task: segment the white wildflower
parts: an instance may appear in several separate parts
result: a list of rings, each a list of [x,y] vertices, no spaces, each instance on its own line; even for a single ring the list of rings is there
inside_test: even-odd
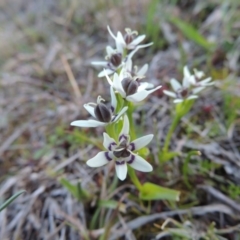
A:
[[[84,108],[89,112],[91,116],[95,118],[97,120],[92,119],[86,120],[78,120],[71,123],[72,126],[85,127],[92,127],[105,126],[111,123],[118,121],[121,116],[126,112],[128,108],[124,107],[118,114],[116,114],[117,100],[113,89],[111,86],[110,90],[111,96],[111,106],[110,108],[108,107],[103,103],[104,99],[100,96],[98,97],[97,102],[98,103],[92,103],[84,104]]]
[[[132,31],[131,29],[127,28],[125,29],[126,33],[125,35],[118,31],[116,36],[113,34],[109,26],[107,27],[110,34],[114,39],[116,44],[116,47],[119,52],[123,52],[124,50],[125,49],[132,50],[137,48],[138,49],[147,47],[152,45],[154,43],[151,43],[139,45],[145,38],[147,36],[143,35],[138,36],[138,32],[136,31]]]
[[[115,163],[115,167],[117,175],[120,180],[125,180],[127,173],[127,163],[133,168],[139,171],[145,172],[149,172],[153,170],[152,166],[144,159],[135,153],[133,152],[142,148],[148,144],[153,138],[153,134],[150,134],[143,137],[137,139],[131,142],[129,134],[129,121],[126,115],[125,115],[122,129],[119,135],[117,142],[106,133],[103,134],[104,140],[103,144],[106,150],[100,152],[94,157],[87,161],[87,165],[91,167],[99,167],[105,165],[113,160]]]
[[[211,79],[212,78],[207,78],[201,81],[197,81],[204,76],[204,73],[200,71],[194,70],[194,74],[192,75],[186,65],[183,70],[183,83],[181,84],[175,79],[171,79],[170,83],[172,87],[173,91],[164,90],[163,93],[171,97],[175,98],[174,103],[179,103],[184,101],[185,100],[195,99],[198,98],[197,92],[198,93],[208,86],[212,85],[214,83],[210,83]]]
[[[139,82],[140,79],[136,78],[132,78],[130,74],[126,73],[125,69],[122,69],[121,73],[118,75],[116,72],[113,77],[112,81],[109,76],[106,73],[106,77],[109,83],[122,97],[128,101],[136,103],[141,101],[145,99],[148,95],[160,88],[161,88],[161,86],[148,90],[150,84],[142,82],[144,83]]]

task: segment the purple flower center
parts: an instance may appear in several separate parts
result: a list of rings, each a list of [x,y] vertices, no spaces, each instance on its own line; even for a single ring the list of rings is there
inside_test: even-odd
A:
[[[96,117],[99,121],[108,123],[109,122],[111,121],[112,116],[112,112],[105,104],[101,103],[100,103],[95,107],[94,112]]]

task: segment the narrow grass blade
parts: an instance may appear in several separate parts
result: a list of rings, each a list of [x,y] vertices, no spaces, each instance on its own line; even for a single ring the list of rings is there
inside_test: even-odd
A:
[[[0,212],[4,209],[10,204],[18,197],[25,192],[27,191],[24,190],[22,190],[18,192],[12,196],[7,200],[0,206]]]
[[[173,24],[189,39],[193,41],[200,46],[206,49],[207,50],[212,50],[215,44],[213,43],[211,43],[206,39],[190,24],[176,17],[169,17],[168,20]]]

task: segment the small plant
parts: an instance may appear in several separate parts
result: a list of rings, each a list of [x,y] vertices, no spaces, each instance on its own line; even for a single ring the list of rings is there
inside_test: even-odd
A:
[[[161,88],[161,86],[154,86],[150,83],[143,81],[148,68],[147,64],[140,68],[133,65],[132,59],[135,53],[140,49],[152,45],[152,43],[144,44],[139,44],[144,40],[145,35],[138,36],[138,32],[127,29],[125,34],[118,32],[115,36],[108,26],[108,31],[115,41],[116,49],[109,46],[106,47],[107,56],[105,61],[93,62],[93,64],[103,66],[104,69],[97,75],[100,77],[105,77],[109,84],[111,99],[110,107],[106,105],[103,97],[99,96],[96,103],[88,103],[83,106],[93,118],[88,120],[78,120],[71,123],[72,126],[83,127],[105,127],[105,132],[103,134],[103,145],[104,151],[100,151],[96,156],[87,161],[87,165],[91,167],[100,167],[110,163],[114,162],[117,177],[122,181],[126,179],[128,173],[133,183],[139,191],[139,195],[141,199],[149,200],[158,199],[174,200],[175,201],[179,199],[179,192],[174,190],[168,189],[149,182],[141,184],[134,170],[145,172],[151,172],[153,169],[152,165],[145,159],[146,155],[142,149],[146,149],[146,147],[155,136],[151,134],[137,138],[137,133],[133,119],[133,113],[138,103],[143,101],[153,92]],[[166,138],[163,148],[159,153],[159,157],[160,161],[166,161],[179,154],[169,152],[169,144],[172,135],[181,118],[189,112],[196,98],[198,98],[198,93],[208,86],[212,85],[211,78],[202,79],[205,73],[195,70],[192,75],[186,66],[184,68],[184,74],[183,83],[181,84],[175,79],[171,80],[173,91],[164,90],[163,92],[167,95],[174,98],[176,109],[173,121]]]
[[[223,232],[221,230],[217,230],[215,227],[215,223],[213,222],[208,226],[206,226],[206,229],[201,229],[200,225],[197,228],[197,223],[193,224],[192,222],[188,221],[186,221],[182,224],[174,220],[169,218],[164,222],[161,228],[164,230],[163,232],[158,235],[170,235],[174,237],[174,239],[198,240],[202,239],[207,240],[225,240],[227,239],[219,235]],[[167,227],[168,223],[172,223],[175,227]]]

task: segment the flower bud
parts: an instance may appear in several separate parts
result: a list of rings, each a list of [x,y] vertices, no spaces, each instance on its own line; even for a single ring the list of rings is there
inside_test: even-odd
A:
[[[116,53],[112,54],[110,58],[110,62],[113,66],[117,67],[121,64],[122,60],[122,54],[120,53]]]
[[[133,40],[133,38],[132,34],[130,34],[128,33],[124,35],[124,39],[126,44],[130,44]]]
[[[125,78],[122,80],[122,84],[124,91],[125,91],[127,96],[130,95],[131,95],[137,92],[138,87],[138,83],[135,81],[129,78]]]
[[[106,105],[102,103],[97,103],[99,104],[95,107],[94,112],[97,119],[102,122],[110,122],[112,117],[111,111]]]

